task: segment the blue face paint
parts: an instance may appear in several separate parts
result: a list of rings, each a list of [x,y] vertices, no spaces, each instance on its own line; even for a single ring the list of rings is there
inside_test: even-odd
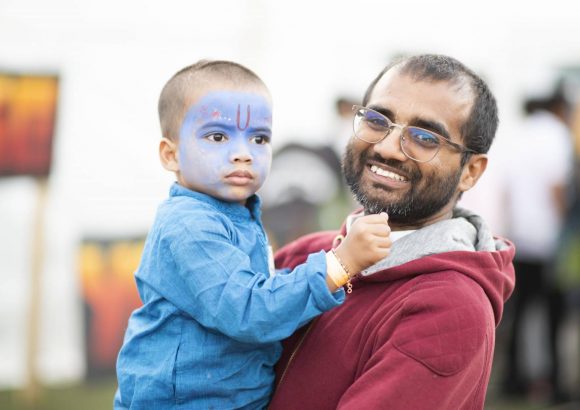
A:
[[[271,137],[272,115],[271,105],[263,94],[237,91],[216,91],[206,94],[188,109],[180,129],[178,154],[180,171],[178,177],[180,184],[192,190],[204,193],[225,201],[245,203],[246,199],[255,193],[263,184],[270,170],[272,154],[270,141]]]

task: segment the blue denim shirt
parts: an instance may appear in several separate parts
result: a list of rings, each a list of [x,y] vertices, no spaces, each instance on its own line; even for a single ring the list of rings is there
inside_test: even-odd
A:
[[[274,383],[273,367],[282,353],[280,341],[317,315],[341,303],[345,299],[343,290],[331,294],[326,285],[326,264],[324,252],[310,255],[307,262],[291,272],[279,272],[270,278],[268,266],[268,244],[260,219],[260,203],[257,195],[250,198],[247,206],[222,201],[174,184],[166,201],[160,205],[154,224],[148,235],[140,265],[135,275],[143,306],[131,315],[117,363],[118,388],[115,398],[115,409],[258,409],[267,406]]]

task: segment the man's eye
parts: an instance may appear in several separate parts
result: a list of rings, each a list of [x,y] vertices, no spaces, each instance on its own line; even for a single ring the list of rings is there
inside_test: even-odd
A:
[[[380,116],[376,115],[369,115],[367,114],[364,119],[368,126],[374,129],[385,129],[390,127],[390,125],[386,119]]]
[[[440,143],[439,138],[434,134],[428,131],[419,128],[409,127],[408,132],[413,141],[419,144],[424,147],[437,147]]]
[[[268,144],[270,141],[270,137],[265,135],[256,135],[258,136],[254,136],[249,140],[252,142],[256,144],[261,145]]]
[[[205,136],[205,138],[213,142],[217,142],[218,143],[227,141],[227,136],[223,135],[225,134],[217,133],[213,133],[215,134],[212,134]]]

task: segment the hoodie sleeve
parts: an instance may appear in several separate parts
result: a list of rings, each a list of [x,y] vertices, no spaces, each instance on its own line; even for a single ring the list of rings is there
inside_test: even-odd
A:
[[[370,358],[366,361],[354,383],[343,394],[338,405],[338,409],[383,408],[438,409],[455,409],[474,408],[484,401],[486,384],[489,379],[494,339],[493,313],[483,292],[475,283],[469,283],[469,279],[456,279],[439,283],[426,283],[415,288],[401,309],[399,325],[394,329],[380,329],[375,340],[376,348]]]

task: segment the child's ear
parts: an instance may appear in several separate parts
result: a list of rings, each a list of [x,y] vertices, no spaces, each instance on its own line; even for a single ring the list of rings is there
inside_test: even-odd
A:
[[[179,172],[179,167],[177,145],[174,141],[166,138],[162,138],[159,145],[159,152],[160,158],[162,165],[166,170],[174,172]]]

